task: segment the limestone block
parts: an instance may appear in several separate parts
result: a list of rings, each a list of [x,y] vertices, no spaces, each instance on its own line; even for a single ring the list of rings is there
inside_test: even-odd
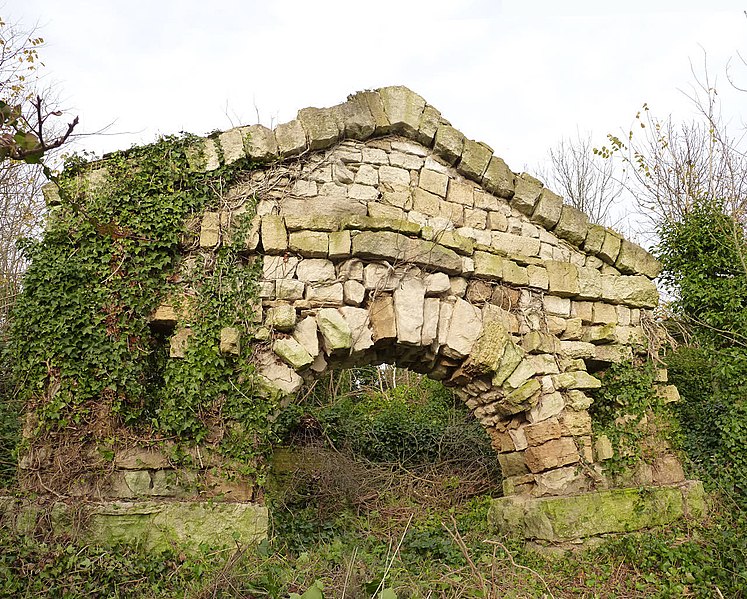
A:
[[[517,365],[517,366],[506,380],[504,384],[504,388],[512,389],[518,389],[537,373],[531,361],[525,359]]]
[[[220,243],[220,214],[217,212],[204,212],[201,223],[199,243],[201,248],[214,248]]]
[[[482,332],[482,321],[480,309],[461,299],[457,299],[454,306],[450,321],[449,330],[445,344],[453,354],[459,357],[465,357],[469,355],[475,342]]]
[[[307,211],[301,213],[287,213],[283,215],[284,222],[287,230],[292,231],[319,231],[330,232],[339,230],[339,218],[324,214],[314,214]],[[312,182],[311,184],[316,185]]]
[[[509,451],[515,450],[517,451],[521,451],[525,450],[528,446],[528,442],[525,433],[525,427],[517,429],[512,429],[508,431],[508,435],[510,438],[513,445],[513,449],[509,449]]]
[[[431,147],[438,127],[443,121],[440,112],[430,105],[426,105],[419,122],[418,132],[416,137],[418,142],[422,143],[424,146]]]
[[[597,344],[613,343],[616,338],[615,331],[616,333],[616,326],[613,322],[605,325],[595,325],[587,328],[581,340],[588,343]]]
[[[305,293],[305,299],[311,302],[317,303],[337,305],[342,305],[344,302],[343,284],[339,282],[330,284],[310,284],[306,286]]]
[[[341,223],[341,227],[346,230],[383,230],[403,233],[409,235],[416,235],[420,233],[421,227],[416,223],[402,219],[376,218],[365,216],[356,215],[344,218]]]
[[[312,358],[316,358],[319,354],[320,350],[316,320],[313,316],[308,316],[297,323],[293,331],[292,336]]]
[[[465,208],[464,211],[464,226],[476,229],[485,229],[487,225],[487,211],[479,209]]]
[[[549,293],[563,297],[575,296],[579,293],[578,268],[574,265],[570,263],[546,260],[543,264],[547,270],[549,285]]]
[[[296,277],[301,281],[308,283],[318,283],[332,281],[336,280],[336,274],[334,265],[330,260],[315,258],[317,259],[308,259],[300,261],[296,269]]]
[[[321,109],[311,107],[300,110],[297,117],[306,133],[309,150],[325,149],[333,145],[340,140],[341,136],[334,110],[326,108]]]
[[[557,361],[553,354],[538,354],[525,357],[526,362],[530,364],[536,374],[544,375],[549,374],[557,374],[559,371]]]
[[[594,302],[589,302],[573,301],[571,305],[571,317],[580,318],[583,324],[589,324],[593,323],[593,312]]]
[[[665,386],[658,386],[656,390],[656,395],[666,404],[680,401],[680,395],[676,386],[674,385],[667,385]]]
[[[424,346],[430,346],[437,338],[440,308],[440,299],[431,297],[425,299],[424,304],[421,343]]]
[[[396,270],[385,264],[375,263],[366,265],[363,271],[363,283],[365,288],[369,290],[375,290],[376,292],[387,291],[392,291],[399,286],[402,276],[401,271]]]
[[[387,152],[379,148],[367,147],[362,148],[362,159],[364,163],[375,165],[389,165],[389,160]]]
[[[464,224],[464,207],[463,205],[451,202],[439,202],[439,210],[437,216],[441,219],[443,219],[452,223],[457,227],[462,227]]]
[[[289,234],[289,239],[288,246],[290,250],[305,257],[314,258],[327,258],[329,247],[329,238],[326,233],[317,231],[296,231]]]
[[[653,475],[653,482],[658,485],[672,485],[684,481],[685,477],[683,469],[679,461],[674,455],[669,454],[657,457],[652,465]]]
[[[548,230],[552,229],[559,221],[563,207],[563,201],[561,197],[546,188],[543,188],[531,216],[532,221],[539,224]]]
[[[275,138],[277,142],[278,150],[279,155],[284,158],[297,155],[303,153],[307,148],[307,140],[305,131],[300,121],[295,119],[290,122],[278,125],[274,131]]]
[[[586,238],[582,246],[584,251],[590,254],[595,255],[601,251],[605,239],[606,233],[605,228],[597,224],[590,224],[588,228]]]
[[[527,419],[533,424],[549,419],[560,414],[565,406],[565,402],[563,397],[559,392],[543,393],[536,406],[532,407],[527,414]]]
[[[475,276],[493,279],[502,279],[503,275],[504,258],[495,254],[479,251],[474,252]]]
[[[564,333],[566,326],[566,320],[563,318],[558,316],[546,315],[547,329],[550,334],[555,336],[559,336]]]
[[[441,124],[436,131],[434,141],[434,151],[444,160],[450,165],[454,165],[460,160],[466,139],[463,134],[451,126],[446,124]]]
[[[264,256],[263,261],[263,279],[268,280],[293,277],[300,259],[293,256]]]
[[[533,447],[529,446],[524,455],[527,466],[531,472],[536,473],[564,466],[578,462],[580,458],[575,443],[571,437],[564,437],[548,441],[541,445]]]
[[[358,306],[362,304],[365,298],[366,288],[360,282],[353,280],[348,280],[343,283],[343,295],[344,303],[350,305]]]
[[[240,343],[241,333],[239,329],[235,327],[223,327],[220,332],[220,342],[219,347],[221,354],[228,355],[238,355],[240,352]]]
[[[553,384],[557,390],[567,389],[571,390],[576,389],[592,389],[601,387],[601,381],[584,371],[574,371],[572,372],[567,372],[556,375],[553,375]]]
[[[410,176],[409,171],[405,169],[387,165],[381,165],[378,171],[380,185],[385,185],[406,187],[410,185]]]
[[[338,121],[338,127],[342,133],[343,137],[348,139],[363,140],[367,139],[373,135],[376,129],[376,122],[367,102],[358,96],[351,96],[346,103],[341,104],[336,107],[335,115]]]
[[[347,197],[354,200],[366,202],[376,200],[379,196],[379,192],[377,188],[372,186],[355,183],[348,188]]]
[[[410,154],[397,151],[392,151],[389,155],[389,161],[391,166],[403,168],[407,170],[418,170],[423,167],[424,161],[421,157]]]
[[[450,277],[450,291],[452,296],[459,297],[464,297],[467,290],[468,284],[467,280],[463,277]]]
[[[312,365],[313,359],[304,346],[291,337],[287,338],[277,339],[273,344],[273,352],[276,354],[285,362],[295,370],[302,370]]]
[[[512,198],[515,192],[516,178],[513,172],[511,171],[503,160],[493,155],[482,178],[483,187],[489,192],[499,197],[507,199]]]
[[[465,140],[460,162],[457,167],[458,172],[468,178],[476,182],[481,182],[483,174],[485,173],[492,157],[492,150],[485,145],[471,140]]]
[[[615,306],[604,302],[594,302],[592,306],[592,323],[595,324],[617,323],[617,311]]]
[[[261,238],[264,251],[269,254],[280,254],[285,253],[288,247],[288,234],[282,217],[275,215],[267,215],[262,217],[261,226]]]
[[[521,360],[512,359],[514,355],[506,356],[506,347],[514,343],[506,329],[499,320],[493,320],[484,323],[482,333],[473,346],[469,357],[462,367],[463,371],[471,376],[479,376],[496,372],[506,365],[507,356],[512,363],[510,368],[505,368],[506,372],[501,383],[515,370]],[[531,374],[523,380],[518,382],[513,388],[520,386]],[[520,355],[522,352],[514,352]]]
[[[603,299],[611,302],[624,304],[630,307],[639,308],[653,308],[658,305],[659,297],[658,291],[654,283],[647,277],[640,275],[626,276],[606,275],[602,275],[602,285]]]
[[[602,434],[598,436],[594,444],[594,450],[597,461],[603,461],[611,459],[614,455],[614,450],[611,441],[607,436]]]
[[[498,231],[493,231],[491,235],[491,245],[513,256],[517,255],[526,256],[538,256],[540,249],[540,242],[538,238],[528,238]]]
[[[454,179],[450,179],[449,182],[446,200],[450,202],[470,207],[472,207],[474,203],[474,186],[469,182],[464,182]]]
[[[273,131],[261,125],[257,124],[246,128],[244,132],[244,143],[246,156],[251,160],[257,162],[268,162],[277,159],[279,151],[277,142]]]
[[[409,238],[401,234],[387,231],[363,231],[354,237],[352,241],[352,252],[354,256],[366,259],[384,259],[392,261],[398,261],[411,262],[419,266],[431,269],[437,269],[450,274],[460,274],[462,266],[462,260],[454,251],[433,242]]]
[[[350,255],[351,249],[351,237],[349,231],[345,230],[346,231],[330,232],[328,238],[328,255],[330,259],[341,259]]]
[[[661,271],[661,266],[659,262],[645,250],[639,246],[629,241],[623,239],[621,243],[619,252],[614,264],[619,271],[625,274],[635,274],[640,273],[652,278],[657,277]]]
[[[577,297],[580,299],[595,300],[602,298],[602,274],[597,270],[592,268],[582,267],[578,267],[578,274],[579,292]]]
[[[422,97],[403,86],[393,86],[379,89],[378,92],[382,102],[384,111],[389,122],[388,133],[401,133],[416,138],[421,122],[421,118],[427,104]]]
[[[560,343],[554,336],[537,330],[528,332],[523,338],[521,343],[522,347],[527,353],[542,354],[551,354],[560,352]]]
[[[425,292],[425,286],[421,280],[413,277],[407,277],[393,293],[398,342],[407,345],[419,345],[422,337],[423,315]]]
[[[276,389],[287,395],[295,393],[300,389],[303,383],[303,379],[295,370],[284,363],[273,354],[266,353],[258,356],[258,370],[260,375],[271,389]]]
[[[281,331],[288,331],[292,330],[296,323],[296,310],[291,304],[282,304],[269,308],[266,313],[265,325],[270,328],[274,328]]]
[[[436,195],[418,187],[412,190],[412,206],[414,211],[430,216],[439,216],[441,199]]]
[[[498,454],[498,459],[501,467],[502,475],[505,477],[518,476],[528,473],[527,465],[524,460],[524,452],[514,452],[510,453],[506,453]]]
[[[258,286],[258,295],[260,299],[274,299],[275,297],[276,281],[273,280],[269,281],[259,281]]]
[[[506,215],[500,212],[494,211],[489,211],[487,217],[486,225],[488,229],[501,232],[506,232],[508,229],[508,221]],[[478,194],[481,195],[486,195],[484,194]]]
[[[439,345],[444,345],[446,344],[450,328],[450,325],[454,307],[453,303],[443,301],[440,302],[439,319],[437,339]]]
[[[509,284],[519,286],[529,286],[529,279],[527,269],[518,265],[514,262],[510,260],[504,260],[503,265],[503,280]]]
[[[567,357],[573,359],[581,359],[592,358],[595,353],[595,347],[593,344],[581,341],[571,340],[562,340],[560,343],[560,349],[562,354]]]
[[[442,198],[446,198],[447,189],[449,178],[446,174],[424,168],[421,170],[419,178],[418,187],[430,193],[438,196]]]
[[[511,200],[511,205],[520,212],[528,216],[532,214],[542,191],[542,184],[534,178],[524,173],[516,179],[516,185],[514,194]]]
[[[585,240],[589,224],[588,216],[583,213],[579,210],[569,205],[563,205],[559,221],[553,230],[555,234],[576,246],[580,246]]]
[[[368,216],[374,219],[401,220],[407,220],[407,215],[403,209],[398,207],[376,202],[368,202]]]
[[[344,306],[339,309],[350,328],[352,339],[352,351],[358,352],[363,351],[373,346],[372,330],[370,324],[369,312],[365,309],[348,306]]]
[[[591,417],[587,411],[565,411],[560,414],[559,419],[560,429],[563,436],[579,436],[590,435],[592,432],[592,422]]]
[[[526,268],[528,279],[528,286],[544,290],[548,290],[549,286],[549,280],[546,268],[544,267],[533,265],[528,265]]]
[[[381,135],[389,132],[389,121],[387,117],[381,97],[377,91],[366,91],[364,92],[359,92],[350,97],[349,100],[357,102],[366,108],[371,115],[375,127],[373,135]]]
[[[451,285],[449,277],[444,273],[433,273],[426,276],[424,280],[426,295],[429,296],[441,295],[450,291]]]
[[[593,400],[583,392],[579,390],[568,390],[566,393],[567,406],[574,410],[579,411],[587,410],[593,402]]]
[[[568,466],[536,474],[535,478],[536,486],[532,494],[539,497],[551,495],[574,495],[582,492],[588,490],[588,480],[575,466]]]
[[[184,358],[189,342],[189,340],[193,333],[192,329],[184,327],[184,328],[177,329],[170,339],[169,357],[174,358]]]
[[[563,298],[546,294],[543,299],[543,304],[546,314],[564,317],[570,316],[571,306],[571,300],[567,298]]]
[[[245,157],[244,141],[246,128],[241,127],[239,128],[234,128],[222,133],[218,137],[218,142],[221,147],[224,163],[229,165]]]
[[[356,173],[354,179],[355,183],[368,186],[376,186],[379,184],[378,171],[374,166],[367,164],[362,164]]]
[[[595,347],[593,357],[594,360],[599,362],[616,363],[620,363],[632,360],[633,356],[632,348],[626,345],[612,344],[607,345],[600,345]]]
[[[609,264],[615,264],[621,245],[622,239],[619,235],[610,229],[606,229],[603,243],[598,255],[604,261]]]
[[[556,416],[549,419],[532,424],[526,425],[523,430],[528,446],[535,446],[540,445],[552,439],[559,439],[561,436],[561,426]]]
[[[397,338],[396,320],[393,297],[389,295],[377,295],[372,302],[369,308],[369,316],[373,332],[373,340],[377,342],[382,340],[393,339]]]
[[[325,351],[328,355],[338,350],[351,348],[353,342],[351,329],[341,312],[334,308],[323,308],[319,310],[317,317],[317,325],[322,336]]]
[[[518,413],[530,409],[534,403],[536,404],[541,391],[541,383],[536,379],[530,379],[506,396],[500,407],[503,412],[508,415]]]

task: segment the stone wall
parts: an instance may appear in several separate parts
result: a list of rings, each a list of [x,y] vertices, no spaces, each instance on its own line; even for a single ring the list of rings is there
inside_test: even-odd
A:
[[[601,386],[591,373],[646,352],[658,292],[652,280],[660,273],[657,261],[644,250],[613,231],[594,224],[531,176],[514,173],[484,144],[467,140],[417,95],[402,87],[358,94],[334,109],[303,109],[296,120],[270,131],[259,126],[233,130],[206,142],[194,163],[207,170],[245,156],[272,162],[228,194],[227,209],[203,214],[199,239],[200,251],[213,251],[233,237],[232,224],[244,209],[240,198],[257,198],[257,215],[244,242],[246,251],[263,256],[261,344],[254,351],[267,386],[291,395],[327,368],[388,362],[423,373],[454,388],[490,434],[504,473],[506,494],[563,495],[608,485],[598,464],[612,456],[608,439],[593,440],[588,390]],[[682,481],[682,469],[670,453],[663,450],[659,467],[651,467],[641,481],[656,484]],[[182,322],[172,338],[171,356],[182,356],[189,322]],[[223,329],[222,346],[226,353],[239,353],[239,330]],[[176,324],[167,305],[154,317],[156,324]],[[662,384],[659,392],[675,400],[676,389]]]
[[[597,374],[613,363],[646,359],[655,329],[652,312],[659,300],[654,280],[661,269],[653,257],[612,230],[595,224],[532,176],[514,173],[486,144],[467,139],[420,96],[401,86],[355,94],[338,107],[302,109],[296,119],[271,130],[259,125],[234,129],[196,143],[190,156],[192,169],[206,172],[247,159],[260,165],[224,195],[221,208],[203,213],[181,264],[194,265],[191,255],[209,256],[226,244],[240,244],[248,259],[263,261],[254,335],[233,326],[220,331],[220,352],[254,360],[265,391],[290,399],[304,385],[330,368],[389,363],[423,373],[453,388],[489,433],[504,475],[504,493],[512,499],[494,507],[494,519],[504,529],[513,527],[518,514],[533,514],[527,500],[544,509],[552,499],[622,485],[673,485],[685,479],[679,463],[653,425],[640,425],[651,458],[625,479],[608,479],[602,466],[614,453],[609,438],[593,436],[590,391],[601,386]],[[243,502],[261,497],[248,481],[212,476],[222,468],[219,457],[201,453],[197,447],[190,470],[176,470],[161,449],[116,450],[107,479],[94,490],[99,496],[131,499],[161,497],[216,497]],[[162,304],[152,315],[152,327],[167,331],[169,359],[183,359],[191,337],[190,289],[183,289],[180,301]],[[661,370],[657,378],[657,393],[668,402],[679,397]],[[20,467],[42,472],[43,454],[29,452]],[[257,208],[248,228],[238,225],[250,204]],[[96,170],[89,179],[107,176]]]

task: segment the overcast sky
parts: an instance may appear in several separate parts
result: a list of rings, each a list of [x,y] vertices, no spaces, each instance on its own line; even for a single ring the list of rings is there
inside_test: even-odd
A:
[[[6,20],[37,27],[47,43],[42,52],[49,80],[56,83],[66,106],[81,118],[81,131],[95,131],[113,122],[109,136],[83,138],[82,147],[100,152],[153,141],[157,135],[187,131],[199,134],[258,121],[269,126],[292,119],[300,107],[336,105],[354,91],[402,83],[419,93],[468,137],[486,142],[516,170],[539,164],[552,144],[579,131],[592,131],[601,144],[607,133],[627,128],[644,101],[661,117],[691,118],[695,109],[682,93],[693,83],[690,60],[700,69],[704,50],[734,119],[743,99],[728,92],[723,70],[728,59],[747,47],[747,4],[733,0],[628,0],[612,2],[601,0],[378,0],[371,2],[348,0],[200,0],[10,0],[1,11]]]

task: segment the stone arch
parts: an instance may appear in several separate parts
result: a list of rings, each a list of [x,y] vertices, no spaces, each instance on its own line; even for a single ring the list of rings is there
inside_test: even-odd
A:
[[[612,509],[637,517],[636,505],[654,495],[598,494],[612,484],[600,465],[612,455],[609,440],[593,438],[589,390],[601,386],[596,371],[646,353],[646,326],[659,299],[654,282],[661,268],[650,254],[612,230],[595,224],[532,176],[514,173],[486,144],[467,139],[422,98],[403,86],[357,93],[337,107],[302,109],[297,118],[272,130],[259,125],[234,129],[194,143],[189,167],[202,173],[243,161],[259,164],[227,196],[256,199],[256,213],[247,229],[234,227],[242,205],[201,214],[198,248],[207,253],[227,243],[241,243],[246,256],[262,259],[256,336],[252,338],[261,382],[272,392],[291,397],[303,383],[330,367],[387,362],[407,367],[449,384],[489,433],[504,475],[504,501],[495,505],[493,523],[505,530],[520,530],[528,537],[552,540],[648,526],[662,521],[596,523],[597,501],[616,502]],[[169,461],[156,450],[114,457],[113,487],[137,498],[128,481],[142,478],[144,493],[153,495],[157,479],[160,493],[176,495],[168,484]],[[656,461],[631,481],[641,486],[681,484],[684,478],[681,466],[666,444],[656,442]],[[179,307],[163,304],[152,314],[152,326],[171,331],[169,358],[182,358],[190,333]],[[668,489],[666,518],[680,517],[687,509],[692,485]],[[564,530],[550,522],[560,511],[550,501],[570,502],[569,496],[585,497],[568,512],[577,519]],[[241,355],[241,330],[228,326],[221,331],[220,352]],[[657,393],[676,401],[677,392],[661,374]],[[235,487],[233,498],[252,499],[252,491]],[[590,521],[593,525],[577,532],[574,527]]]
[[[504,473],[506,494],[565,495],[605,485],[592,444],[589,391],[601,384],[589,371],[630,358],[646,345],[642,323],[659,300],[654,282],[660,267],[646,251],[611,231],[595,224],[530,175],[513,173],[485,144],[468,140],[418,95],[401,86],[352,95],[346,103],[328,109],[301,109],[298,118],[271,131],[260,126],[232,130],[204,143],[202,168],[209,169],[245,156],[271,162],[243,185],[242,193],[258,198],[257,214],[246,248],[264,257],[260,292],[271,349],[261,354],[261,373],[269,384],[288,394],[328,366],[388,361],[412,368],[451,385],[490,434]],[[226,214],[206,213],[202,222],[201,245],[210,249],[220,242],[221,224],[232,221]]]

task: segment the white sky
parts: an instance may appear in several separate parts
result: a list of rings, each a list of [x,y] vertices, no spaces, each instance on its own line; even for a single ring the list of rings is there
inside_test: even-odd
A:
[[[747,50],[747,5],[736,0],[523,0],[375,0],[262,0],[11,0],[0,11],[6,21],[17,21],[27,28],[37,25],[47,43],[41,54],[50,77],[59,87],[64,105],[81,118],[81,131],[95,131],[114,121],[110,131],[127,134],[83,138],[80,146],[99,153],[155,140],[157,135],[187,131],[200,134],[259,121],[269,126],[292,119],[300,107],[336,105],[354,91],[402,83],[417,92],[469,137],[487,142],[515,171],[538,165],[561,136],[575,136],[577,130],[592,131],[600,144],[607,133],[627,128],[644,101],[655,115],[689,119],[696,111],[680,91],[693,83],[689,60],[701,66],[705,49],[712,74],[719,75],[720,89],[737,110],[745,97],[728,92],[724,72],[725,62],[739,50]],[[742,80],[747,82],[747,67],[742,68]]]

